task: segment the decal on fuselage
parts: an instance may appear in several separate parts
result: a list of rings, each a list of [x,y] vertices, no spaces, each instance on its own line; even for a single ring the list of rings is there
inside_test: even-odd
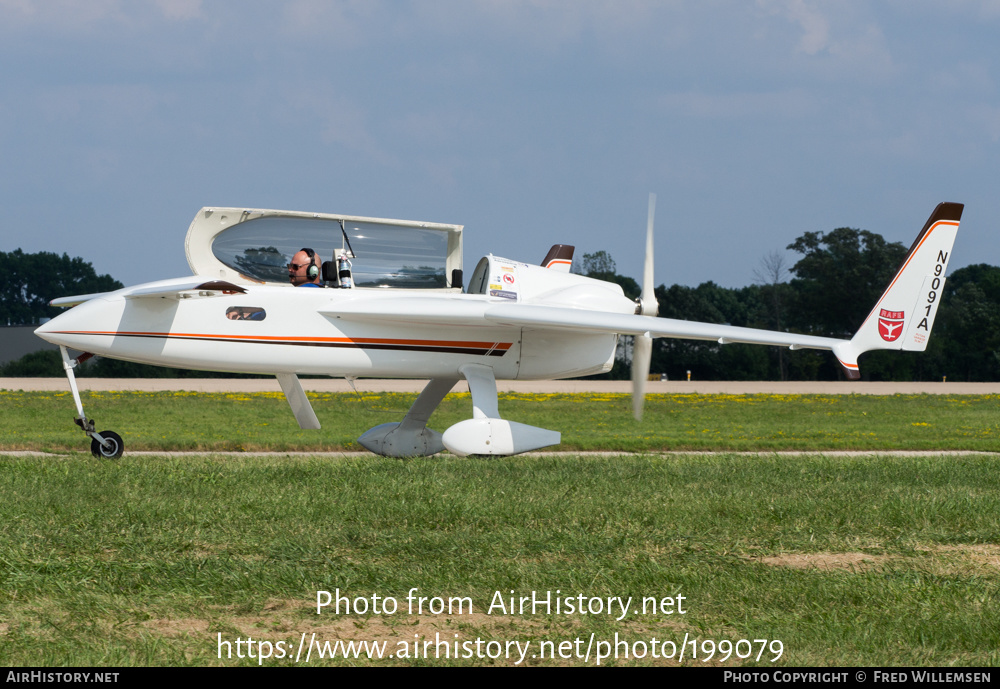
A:
[[[490,296],[514,300],[518,300],[518,293],[517,286],[518,282],[517,271],[517,267],[515,262],[502,259],[495,259],[492,266],[493,272],[490,276],[489,292]]]

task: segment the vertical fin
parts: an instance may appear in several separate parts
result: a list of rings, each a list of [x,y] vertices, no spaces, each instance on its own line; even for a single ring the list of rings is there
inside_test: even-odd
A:
[[[558,244],[552,246],[540,265],[561,272],[570,272],[572,264],[575,247],[571,245],[566,245]]]
[[[849,378],[856,379],[860,377],[856,358],[863,352],[880,349],[912,351],[925,351],[944,287],[946,270],[964,207],[957,203],[941,203],[936,208],[917,237],[896,274],[852,340],[833,349]]]

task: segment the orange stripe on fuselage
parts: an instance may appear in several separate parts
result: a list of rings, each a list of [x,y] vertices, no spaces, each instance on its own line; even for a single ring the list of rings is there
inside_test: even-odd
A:
[[[233,334],[197,333],[142,331],[57,331],[63,334],[119,335],[173,337],[217,339],[260,340],[275,341],[316,342],[368,343],[375,344],[409,344],[414,345],[495,348],[508,349],[513,343],[501,343],[481,341],[416,340],[385,338],[343,338],[296,336],[241,335]]]
[[[359,347],[384,345],[400,347],[431,348],[480,349],[488,352],[498,350],[504,352],[508,351],[513,343],[478,341],[418,340],[387,338],[312,337],[306,336],[285,336],[168,332],[144,331],[58,331],[62,334],[84,335],[151,337],[205,340],[210,341],[223,340],[249,343],[300,344],[339,344]]]

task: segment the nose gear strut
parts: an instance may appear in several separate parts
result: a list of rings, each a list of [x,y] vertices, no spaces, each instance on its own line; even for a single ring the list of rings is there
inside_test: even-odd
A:
[[[95,431],[95,420],[87,418],[84,412],[73,369],[82,362],[92,357],[94,355],[86,352],[76,359],[71,359],[65,346],[59,345],[64,367],[78,413],[74,421],[87,435],[92,438],[91,449],[93,456],[97,458],[116,459],[122,456],[124,449],[124,444],[121,437],[113,431],[106,430],[99,433]]]

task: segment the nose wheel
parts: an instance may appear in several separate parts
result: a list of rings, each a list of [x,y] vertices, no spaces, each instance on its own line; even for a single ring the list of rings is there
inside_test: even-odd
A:
[[[95,458],[112,459],[117,459],[122,456],[124,449],[124,444],[120,436],[116,433],[112,431],[104,431],[98,434],[104,441],[104,445],[95,437],[92,438],[91,449],[92,454]]]

